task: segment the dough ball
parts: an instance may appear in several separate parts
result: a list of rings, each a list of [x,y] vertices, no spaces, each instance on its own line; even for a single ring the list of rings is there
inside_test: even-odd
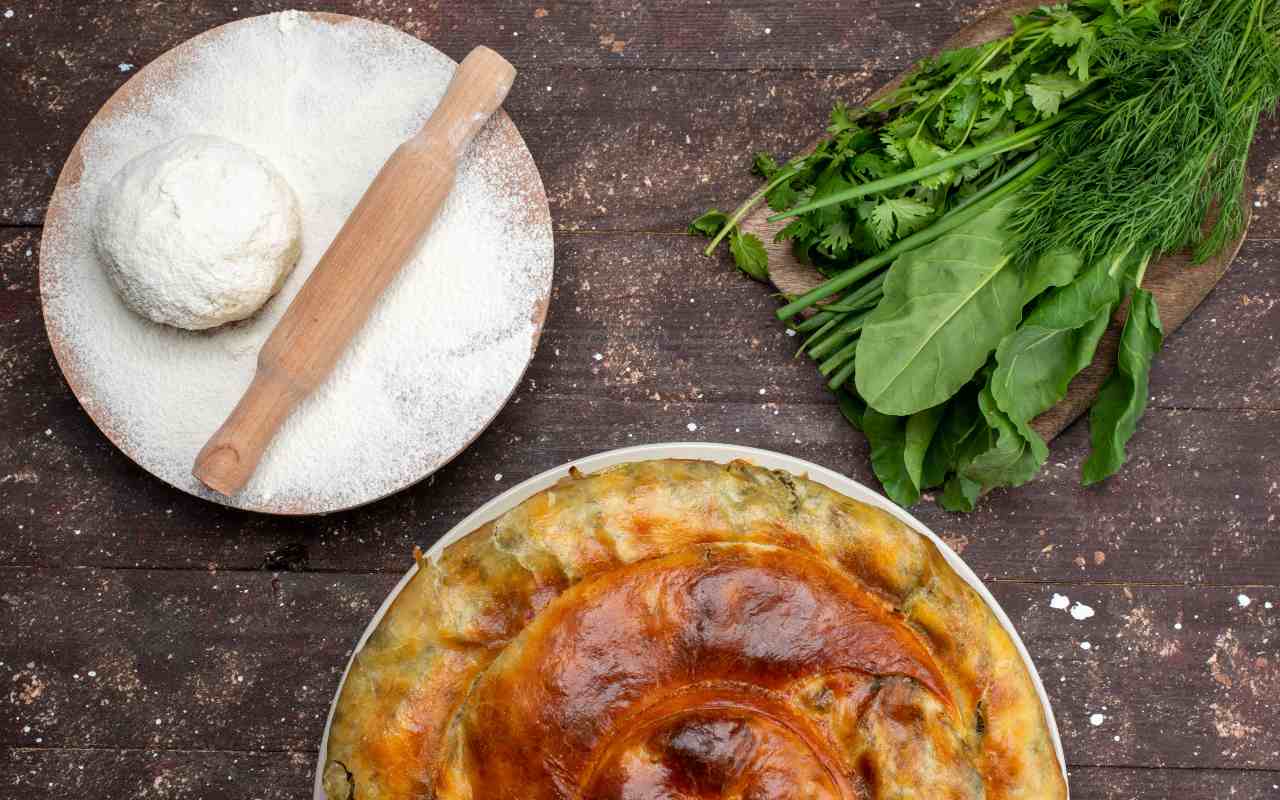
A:
[[[253,315],[280,287],[296,263],[301,249],[301,223],[296,197],[284,178],[261,156],[233,142],[213,136],[189,135],[157,147],[126,163],[104,189],[97,201],[94,240],[112,284],[127,305],[149,320],[191,330],[206,329]]]

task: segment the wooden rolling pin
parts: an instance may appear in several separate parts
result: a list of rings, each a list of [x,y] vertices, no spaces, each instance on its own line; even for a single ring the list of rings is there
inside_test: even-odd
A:
[[[502,103],[516,75],[514,67],[492,50],[478,46],[461,62],[443,98],[422,129],[392,153],[262,347],[252,382],[231,414],[196,457],[192,474],[210,488],[227,496],[245,486],[277,430],[296,406],[325,379],[354,335],[363,326],[382,293],[408,259],[420,237],[429,229],[455,182],[457,164],[473,138]]]

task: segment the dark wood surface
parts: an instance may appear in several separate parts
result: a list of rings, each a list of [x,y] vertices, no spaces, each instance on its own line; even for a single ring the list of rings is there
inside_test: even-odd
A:
[[[427,546],[469,511],[510,484],[571,458],[631,443],[691,439],[749,444],[794,454],[871,482],[865,442],[843,423],[810,364],[791,358],[795,344],[773,320],[769,290],[736,274],[726,260],[702,259],[682,228],[704,206],[731,203],[755,185],[746,168],[753,149],[787,150],[812,138],[834,98],[855,100],[980,14],[986,4],[964,0],[517,3],[408,0],[341,2],[324,7],[397,24],[458,58],[477,42],[496,46],[522,70],[507,106],[541,167],[557,226],[556,288],[542,346],[515,400],[471,449],[430,481],[364,509],[321,519],[275,519],[218,508],[168,488],[128,461],[97,431],[66,388],[45,341],[36,286],[41,221],[57,172],[84,124],[124,79],[119,64],[141,65],[212,24],[280,7],[260,2],[107,3],[13,0],[0,6],[0,797],[290,798],[306,796],[324,716],[349,648],[418,545]],[[1056,707],[1077,798],[1280,798],[1280,214],[1280,123],[1267,121],[1254,148],[1256,222],[1228,277],[1167,343],[1153,375],[1153,400],[1123,473],[1099,488],[1078,486],[1088,431],[1079,423],[1054,442],[1049,468],[1026,488],[993,493],[976,514],[955,517],[924,503],[915,510],[985,577],[1024,635]],[[1049,606],[1056,592],[1097,610],[1084,622]]]

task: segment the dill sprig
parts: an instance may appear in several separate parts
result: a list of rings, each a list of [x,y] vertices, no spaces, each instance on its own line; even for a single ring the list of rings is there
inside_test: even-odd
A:
[[[1274,0],[1184,0],[1177,16],[1145,31],[1127,29],[1100,42],[1094,56],[1108,80],[1101,95],[1047,135],[1040,148],[1058,155],[1058,165],[1024,189],[1021,206],[1013,218],[1018,262],[1026,264],[1055,249],[1075,250],[1088,264],[1127,249],[1145,253],[1163,253],[1191,247],[1198,262],[1212,256],[1241,233],[1247,216],[1243,203],[1248,150],[1261,114],[1274,108],[1280,96],[1280,69],[1276,29],[1280,3]]]

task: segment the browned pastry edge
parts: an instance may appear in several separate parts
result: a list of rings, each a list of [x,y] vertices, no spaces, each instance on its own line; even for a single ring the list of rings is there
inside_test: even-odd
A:
[[[857,585],[917,638],[938,666],[988,800],[1066,798],[1066,787],[1038,695],[1020,653],[989,607],[947,563],[934,544],[886,512],[851,499],[807,479],[737,461],[726,465],[700,461],[660,460],[619,465],[591,475],[571,475],[445,549],[436,560],[424,560],[352,664],[336,708],[325,757],[324,786],[330,800],[472,796],[456,771],[469,693],[499,667],[532,646],[524,632],[545,609],[584,580],[692,548],[718,544],[762,546],[821,559]]]

